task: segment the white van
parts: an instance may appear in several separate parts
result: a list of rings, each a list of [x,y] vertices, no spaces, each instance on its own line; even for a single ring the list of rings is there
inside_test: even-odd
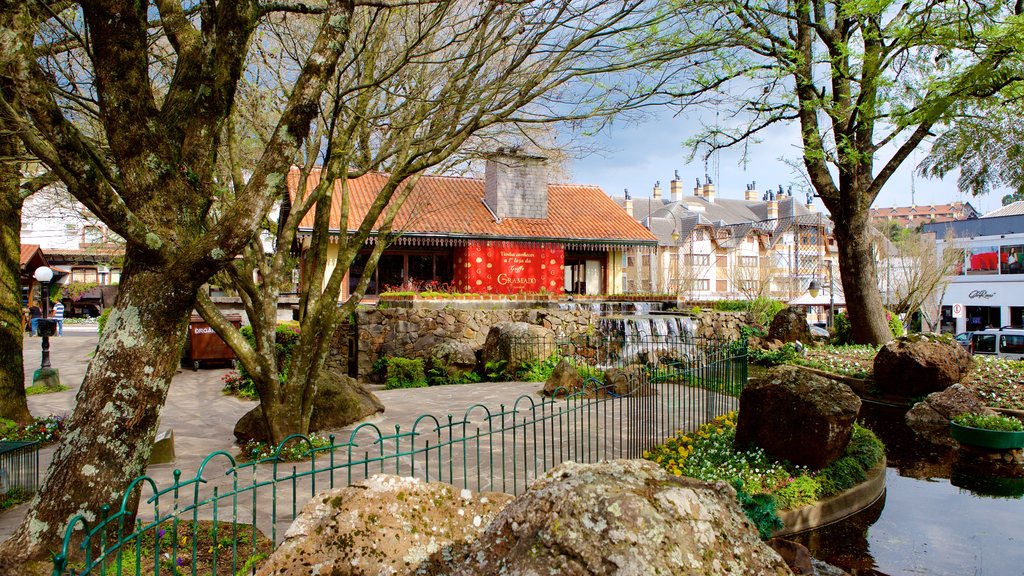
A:
[[[982,355],[993,355],[1012,360],[1019,360],[1024,359],[1024,329],[1016,329],[1005,328],[1001,329],[989,329],[982,331],[977,331],[972,333],[969,349],[973,354]]]

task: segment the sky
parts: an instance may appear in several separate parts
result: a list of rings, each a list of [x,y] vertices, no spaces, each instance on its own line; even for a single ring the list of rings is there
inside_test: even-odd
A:
[[[699,125],[697,119],[673,115],[665,109],[645,122],[613,124],[588,139],[580,138],[581,143],[603,150],[572,162],[571,175],[572,183],[599,185],[608,195],[621,196],[626,187],[634,199],[649,197],[656,181],[660,181],[663,195],[667,195],[674,171],[678,171],[687,194],[691,194],[697,177],[704,179],[706,165],[699,157],[687,165],[688,153],[681,144]],[[792,184],[795,197],[803,199],[802,191],[808,184],[783,160],[800,161],[799,134],[795,124],[773,127],[760,136],[761,143],[749,145],[747,165],[740,165],[741,149],[724,151],[719,154],[716,171],[713,162],[708,163],[708,172],[721,198],[743,199],[746,184],[756,182],[758,191],[777,190],[780,184],[787,188]],[[982,213],[999,208],[1005,191],[974,197],[957,191],[956,175],[949,175],[943,180],[929,179],[913,174],[909,167],[925,157],[923,147],[913,155],[888,182],[872,206],[876,208],[896,206],[943,204],[956,201],[967,201]],[[815,198],[815,206],[824,212],[821,201]],[[882,165],[876,162],[876,170]]]

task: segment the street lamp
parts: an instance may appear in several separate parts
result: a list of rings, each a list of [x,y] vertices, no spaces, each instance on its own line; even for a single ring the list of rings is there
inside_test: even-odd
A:
[[[48,306],[50,297],[50,283],[54,274],[51,268],[44,266],[39,266],[32,275],[41,285],[40,299],[42,306],[42,317],[38,322],[38,330],[42,338],[42,352],[41,367],[33,373],[33,385],[44,385],[48,387],[59,387],[60,383],[58,370],[51,368],[49,352],[49,337],[55,333],[56,327],[56,322],[49,318]]]
[[[828,281],[829,303],[829,313],[827,319],[827,327],[831,329],[834,323],[834,287],[832,262],[828,261]],[[812,297],[816,297],[820,292],[822,287],[817,279],[813,279],[808,286],[808,292]]]

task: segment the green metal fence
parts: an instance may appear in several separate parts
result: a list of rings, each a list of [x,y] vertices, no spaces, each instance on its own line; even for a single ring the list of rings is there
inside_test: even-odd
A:
[[[479,491],[499,491],[520,495],[534,479],[564,461],[591,462],[607,459],[642,457],[643,452],[681,430],[691,430],[718,415],[738,408],[738,396],[747,378],[746,343],[691,338],[686,336],[634,338],[627,346],[613,337],[584,337],[562,342],[550,338],[520,339],[505,344],[509,362],[505,369],[520,373],[568,358],[586,377],[584,389],[558,392],[553,396],[521,396],[510,405],[489,407],[474,403],[460,414],[439,417],[424,413],[407,426],[395,425],[392,431],[367,422],[354,428],[343,441],[332,435],[328,447],[314,449],[307,437],[291,437],[276,450],[299,442],[307,447],[309,460],[288,465],[275,456],[256,462],[240,462],[223,450],[207,455],[192,478],[185,478],[175,469],[173,485],[161,488],[149,477],[136,478],[118,506],[104,508],[96,522],[77,515],[66,531],[63,548],[54,558],[53,576],[69,574],[254,574],[253,564],[281,540],[284,531],[308,500],[319,491],[345,486],[379,473],[413,476]]]

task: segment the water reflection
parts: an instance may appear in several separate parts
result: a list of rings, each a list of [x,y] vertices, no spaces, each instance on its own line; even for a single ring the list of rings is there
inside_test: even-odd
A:
[[[863,575],[1004,576],[1024,575],[1024,498],[1024,477],[995,482],[967,461],[957,461],[957,451],[918,443],[903,423],[903,410],[865,403],[860,418],[886,443],[889,462],[886,495],[871,507],[839,523],[793,537],[811,550],[812,554],[857,576]]]

